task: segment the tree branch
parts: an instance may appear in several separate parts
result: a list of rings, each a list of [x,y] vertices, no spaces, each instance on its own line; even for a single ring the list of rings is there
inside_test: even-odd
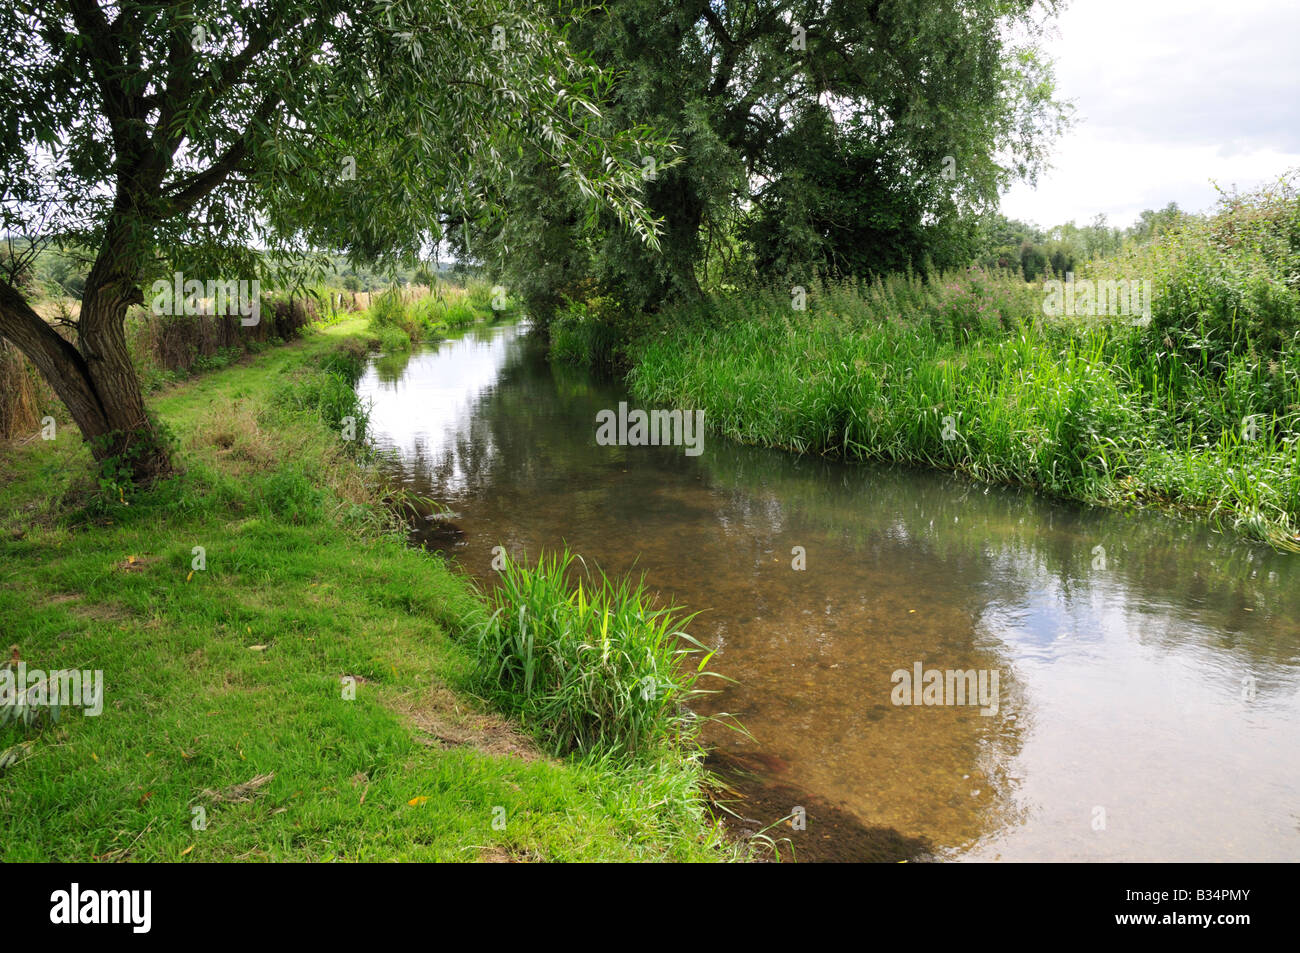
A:
[[[80,353],[49,326],[30,306],[22,294],[6,281],[0,279],[0,334],[19,348],[52,385],[59,396],[78,420],[87,420],[91,434],[106,432],[109,428],[102,406],[90,387],[86,362]]]

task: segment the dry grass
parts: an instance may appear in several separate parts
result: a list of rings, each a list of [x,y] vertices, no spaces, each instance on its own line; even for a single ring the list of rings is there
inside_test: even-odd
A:
[[[32,435],[38,428],[42,403],[48,406],[48,387],[39,379],[35,370],[21,353],[6,341],[0,338],[0,439],[10,439]]]
[[[216,803],[248,803],[261,793],[260,789],[274,779],[274,772],[255,776],[247,782],[230,786],[219,791],[205,788],[200,795]]]
[[[528,762],[546,759],[535,743],[503,717],[486,714],[468,707],[465,700],[443,685],[435,684],[427,691],[416,695],[406,694],[385,698],[386,706],[401,715],[423,736],[421,740],[428,744],[452,747],[469,747],[494,757],[516,757]]]
[[[216,404],[201,413],[184,442],[184,447],[206,461],[219,464],[238,476],[274,469],[282,458],[282,449],[274,435],[264,431],[260,423],[262,409],[252,400],[245,398],[230,404]]]

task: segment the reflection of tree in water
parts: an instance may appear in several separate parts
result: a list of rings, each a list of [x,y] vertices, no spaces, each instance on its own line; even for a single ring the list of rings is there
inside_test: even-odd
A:
[[[411,351],[399,351],[383,354],[375,360],[374,365],[378,381],[384,385],[389,385],[385,389],[396,391],[396,385],[406,371],[411,359]]]
[[[609,405],[611,395],[589,386],[580,386],[578,377],[569,374],[560,384],[545,361],[538,343],[530,337],[500,336],[491,344],[508,349],[506,360],[496,385],[483,390],[475,398],[468,418],[459,422],[453,438],[433,459],[421,460],[413,477],[420,491],[436,494],[552,492],[567,485],[573,473],[595,465],[594,420],[596,410]]]
[[[861,466],[774,454],[754,448],[736,448],[731,452],[705,455],[711,474],[719,483],[779,499],[787,511],[838,535],[854,551],[888,555],[887,539],[898,539],[941,560],[949,577],[966,580],[980,563],[987,578],[980,588],[949,594],[967,596],[974,605],[1024,603],[1031,588],[1054,584],[1064,605],[1086,604],[1095,594],[1132,603],[1136,622],[1147,620],[1154,640],[1176,649],[1194,632],[1216,650],[1226,648],[1269,664],[1293,658],[1300,643],[1300,559],[1195,524],[1151,514],[1133,515],[1053,501],[1031,492],[976,484],[959,476],[897,468]],[[1092,568],[1101,555],[1106,569]]]

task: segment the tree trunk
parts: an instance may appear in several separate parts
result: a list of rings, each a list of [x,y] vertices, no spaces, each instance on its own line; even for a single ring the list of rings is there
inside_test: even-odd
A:
[[[117,457],[120,466],[129,470],[132,482],[138,484],[150,482],[171,471],[169,452],[146,412],[139,378],[126,345],[124,323],[129,301],[101,286],[95,293],[84,295],[79,327],[88,378],[99,401],[108,430],[100,434],[101,448],[92,443],[92,450],[98,462]]]
[[[8,284],[0,280],[0,334],[17,346],[43,375],[67,407],[90,447],[94,459],[101,464],[111,461],[114,471],[127,474],[134,484],[145,484],[171,471],[169,453],[145,411],[140,383],[126,346],[123,324],[129,298],[102,284],[95,286],[88,280],[79,322],[81,351],[59,336],[27,303],[23,296]]]

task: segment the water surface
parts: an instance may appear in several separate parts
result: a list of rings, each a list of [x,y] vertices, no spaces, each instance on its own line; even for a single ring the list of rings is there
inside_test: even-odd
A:
[[[424,351],[372,363],[358,390],[373,403],[372,429],[398,480],[451,507],[452,524],[432,523],[418,535],[479,578],[489,578],[494,545],[528,557],[565,544],[612,573],[635,571],[668,598],[700,612],[692,633],[718,651],[713,666],[732,679],[703,709],[736,714],[753,738],[714,727],[706,735],[742,798],[736,808],[751,828],[766,826],[799,805],[807,811],[807,830],[780,829],[808,859],[1192,860],[1300,860],[1300,560],[1158,515],[1130,515],[1070,505],[927,471],[850,465],[742,446],[708,435],[697,458],[676,447],[597,446],[595,414],[631,398],[620,386],[549,365],[519,327],[482,328]],[[998,672],[1000,690],[996,715],[972,705],[896,706],[892,676],[919,663],[926,669]]]

